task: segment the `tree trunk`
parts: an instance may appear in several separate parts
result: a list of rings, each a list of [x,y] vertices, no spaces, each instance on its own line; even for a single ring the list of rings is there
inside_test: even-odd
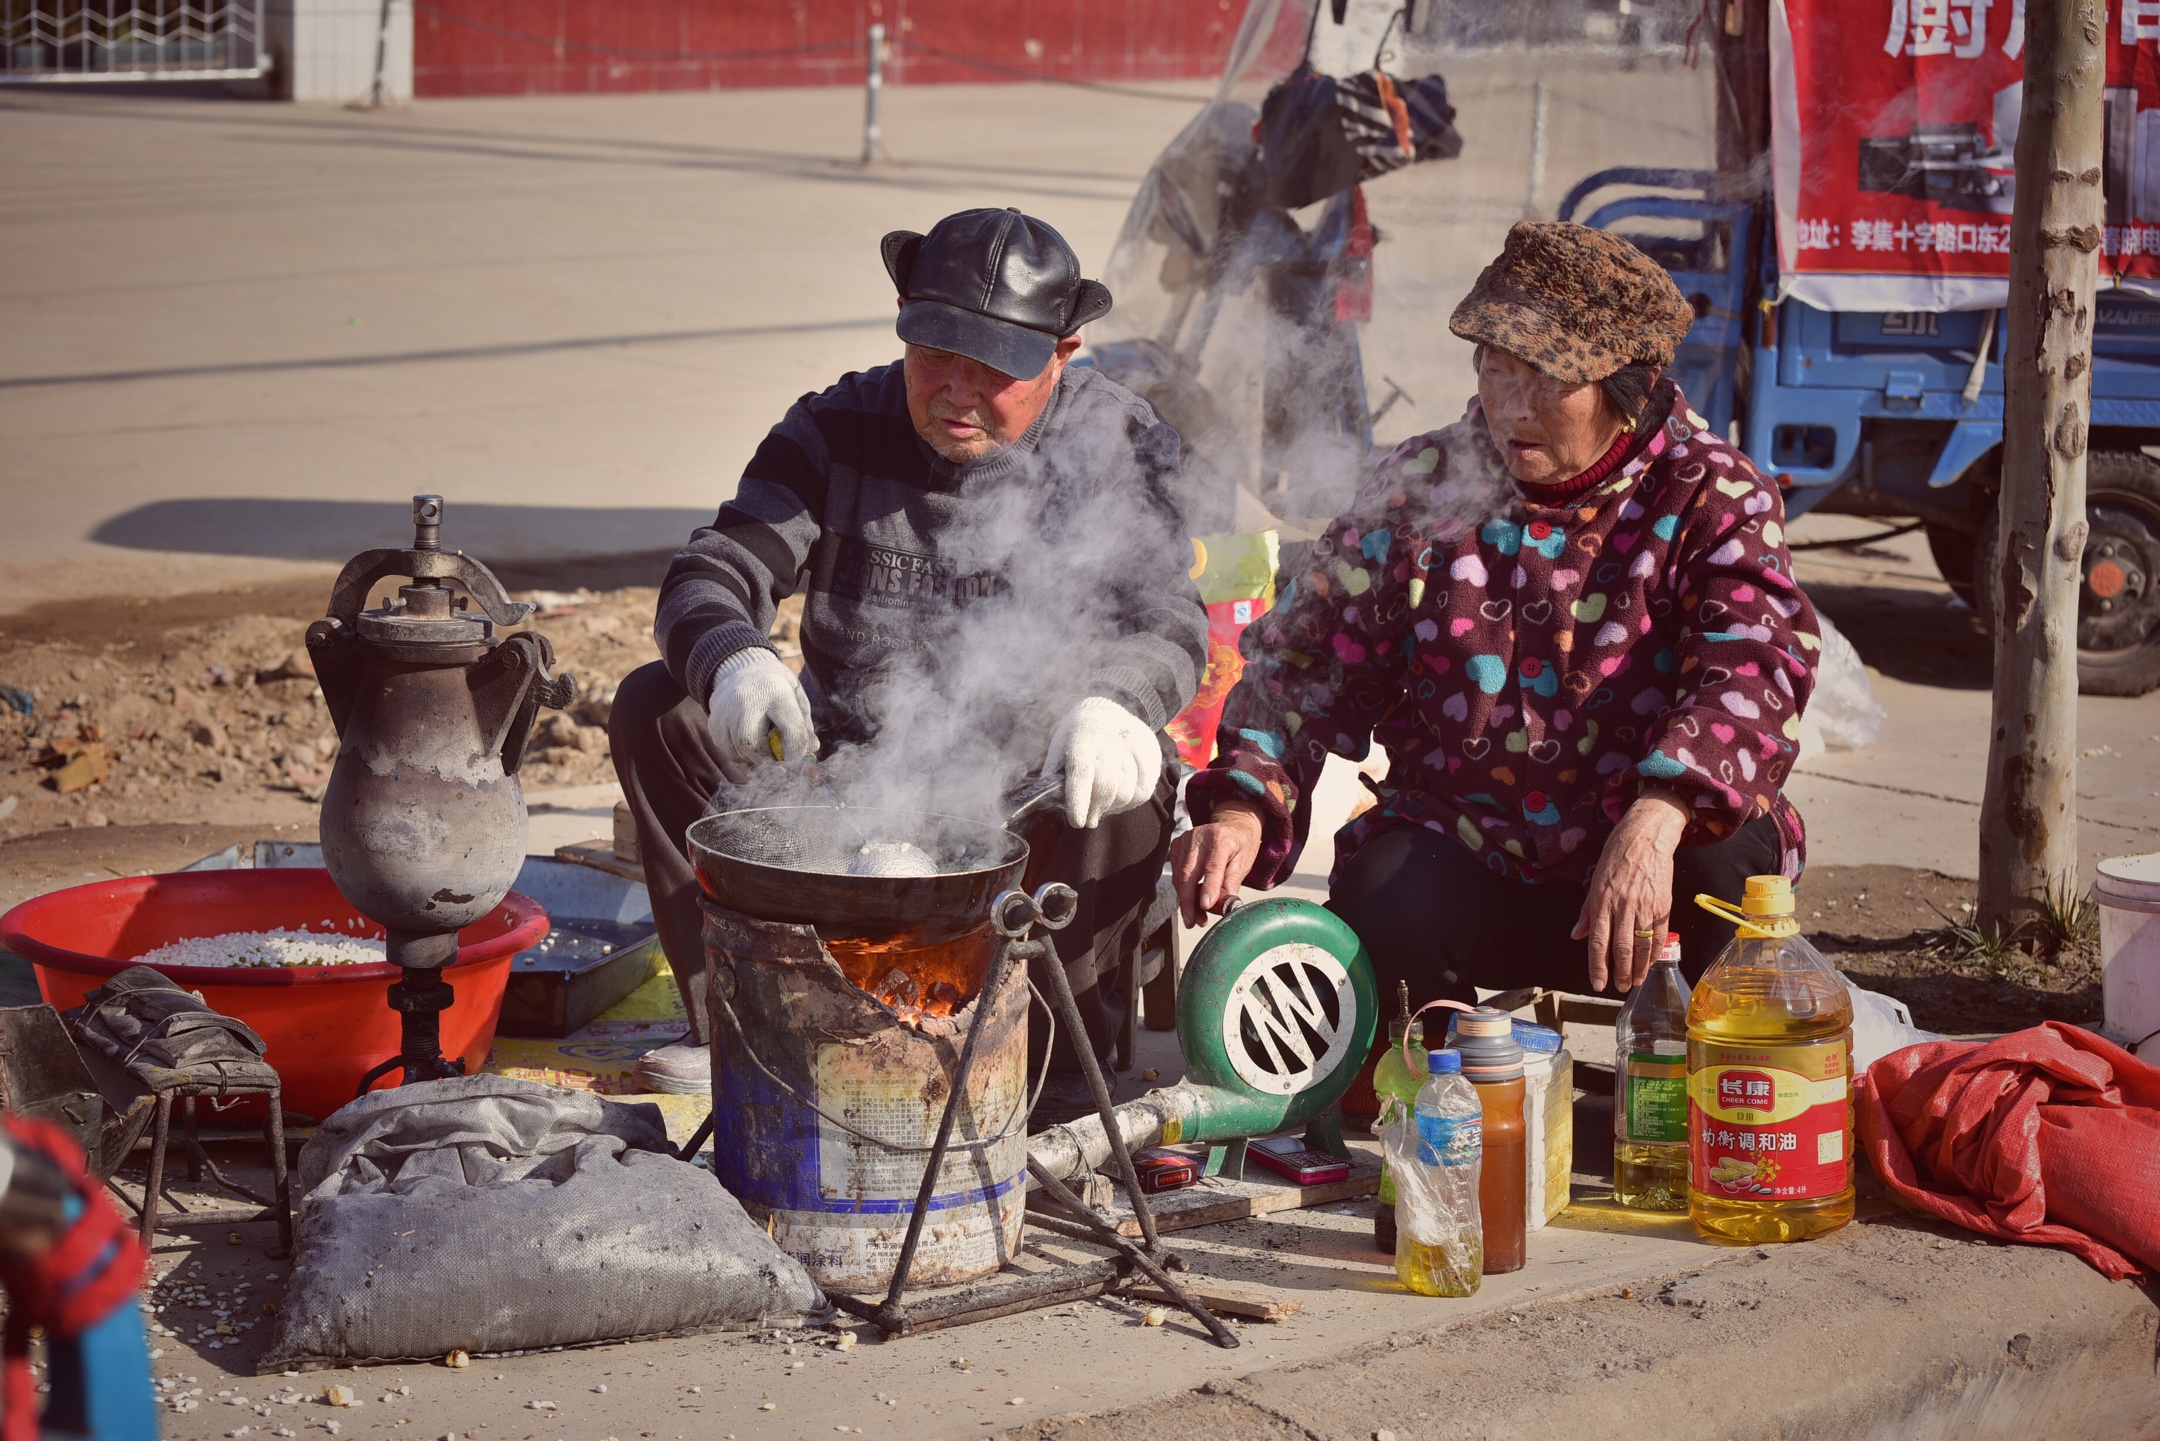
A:
[[[2003,484],[1998,498],[2000,543],[1993,574],[1980,577],[1995,614],[1991,748],[1980,834],[1980,925],[2004,930],[2033,915],[2035,898],[2048,884],[2076,875],[2076,621],[2086,523],[2084,501],[2094,303],[2102,228],[2103,96],[2107,10],[2102,0],[2027,0],[2023,108],[2015,155],[2016,177],[2006,338]]]

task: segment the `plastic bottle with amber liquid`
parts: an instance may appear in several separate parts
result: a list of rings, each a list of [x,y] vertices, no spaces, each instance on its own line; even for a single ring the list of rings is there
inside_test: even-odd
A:
[[[1616,1074],[1613,1158],[1615,1203],[1631,1209],[1678,1213],[1688,1210],[1687,1019],[1690,991],[1679,969],[1681,951],[1678,933],[1667,932],[1658,956],[1643,981],[1634,988],[1615,1020]]]
[[[1413,1294],[1460,1298],[1477,1293],[1484,1273],[1480,1213],[1483,1111],[1473,1086],[1463,1080],[1459,1051],[1443,1049],[1428,1053],[1427,1079],[1418,1091],[1410,1114],[1399,1116],[1380,1127],[1383,1144],[1398,1177],[1399,1226],[1395,1256],[1398,1279]]]
[[[1714,897],[1697,896],[1698,904],[1738,924],[1738,933],[1694,988],[1687,1010],[1688,1078],[1689,1214],[1698,1230],[1712,1237],[1752,1244],[1813,1239],[1845,1226],[1854,1216],[1850,1084],[1853,1009],[1846,988],[1830,964],[1799,934],[1790,880],[1774,875],[1749,877],[1739,910]]]
[[[1526,1264],[1528,1148],[1524,1111],[1526,1092],[1523,1048],[1513,1035],[1513,1019],[1508,1013],[1483,1005],[1454,1017],[1453,1026],[1463,1076],[1472,1083],[1482,1107],[1483,1155],[1479,1186],[1479,1203],[1483,1240],[1483,1274],[1503,1274],[1521,1269]]]
[[[1373,1083],[1379,1109],[1372,1128],[1377,1135],[1386,1123],[1408,1116],[1428,1075],[1422,1023],[1412,1015],[1407,981],[1398,983],[1399,1015],[1389,1023],[1387,1049],[1375,1065]],[[1384,1157],[1378,1184],[1374,1214],[1374,1240],[1376,1249],[1392,1256],[1397,1248],[1396,1189],[1394,1176]],[[1405,1060],[1406,1043],[1411,1057]]]

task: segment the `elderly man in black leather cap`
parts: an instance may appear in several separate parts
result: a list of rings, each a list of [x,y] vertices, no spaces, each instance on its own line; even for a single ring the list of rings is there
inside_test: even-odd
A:
[[[903,360],[855,374],[798,401],[748,462],[734,498],[676,556],[662,586],[655,631],[664,658],[623,681],[610,720],[614,756],[635,820],[659,929],[692,1018],[693,1036],[646,1056],[638,1075],[653,1089],[702,1093],[709,1085],[697,892],[683,834],[708,807],[743,803],[789,760],[823,754],[826,775],[848,775],[848,760],[941,735],[940,713],[958,713],[996,752],[970,756],[969,772],[998,771],[1001,786],[1034,771],[1065,776],[1063,810],[1034,823],[1028,885],[1062,880],[1080,891],[1080,915],[1054,939],[1100,1058],[1115,1035],[1117,971],[1152,900],[1170,839],[1174,753],[1161,730],[1193,696],[1206,658],[1206,623],[1175,498],[1180,440],[1147,403],[1091,368],[1071,366],[1082,326],[1108,312],[1112,301],[1053,228],[1016,210],[973,210],[946,217],[926,235],[894,231],[881,248],[898,293]],[[1068,1036],[1059,1036],[1042,1116],[1076,1113],[1087,1104]],[[799,680],[767,641],[779,600],[805,595]],[[910,770],[933,775],[958,756],[911,755]],[[950,809],[952,786],[925,799]],[[1027,654],[985,656],[1001,644]]]

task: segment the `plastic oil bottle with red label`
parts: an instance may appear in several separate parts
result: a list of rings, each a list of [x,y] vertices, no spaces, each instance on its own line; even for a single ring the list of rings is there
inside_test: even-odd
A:
[[[1697,1229],[1712,1237],[1749,1244],[1813,1239],[1849,1223],[1854,1213],[1850,1092],[1852,1004],[1840,976],[1799,933],[1790,881],[1784,876],[1750,876],[1738,912],[1717,898],[1697,896],[1698,904],[1737,923],[1737,934],[1694,988],[1687,1009],[1688,1210]]]

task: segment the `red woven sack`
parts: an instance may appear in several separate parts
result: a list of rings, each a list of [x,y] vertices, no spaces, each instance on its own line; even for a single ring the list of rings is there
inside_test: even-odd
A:
[[[2114,1280],[2160,1270],[2160,1070],[2100,1037],[2056,1021],[1986,1042],[1933,1042],[1910,1046],[1874,1062],[1856,1090],[1857,1123],[1864,1150],[1878,1175],[1905,1202],[1968,1229],[2007,1240],[2062,1246]]]

